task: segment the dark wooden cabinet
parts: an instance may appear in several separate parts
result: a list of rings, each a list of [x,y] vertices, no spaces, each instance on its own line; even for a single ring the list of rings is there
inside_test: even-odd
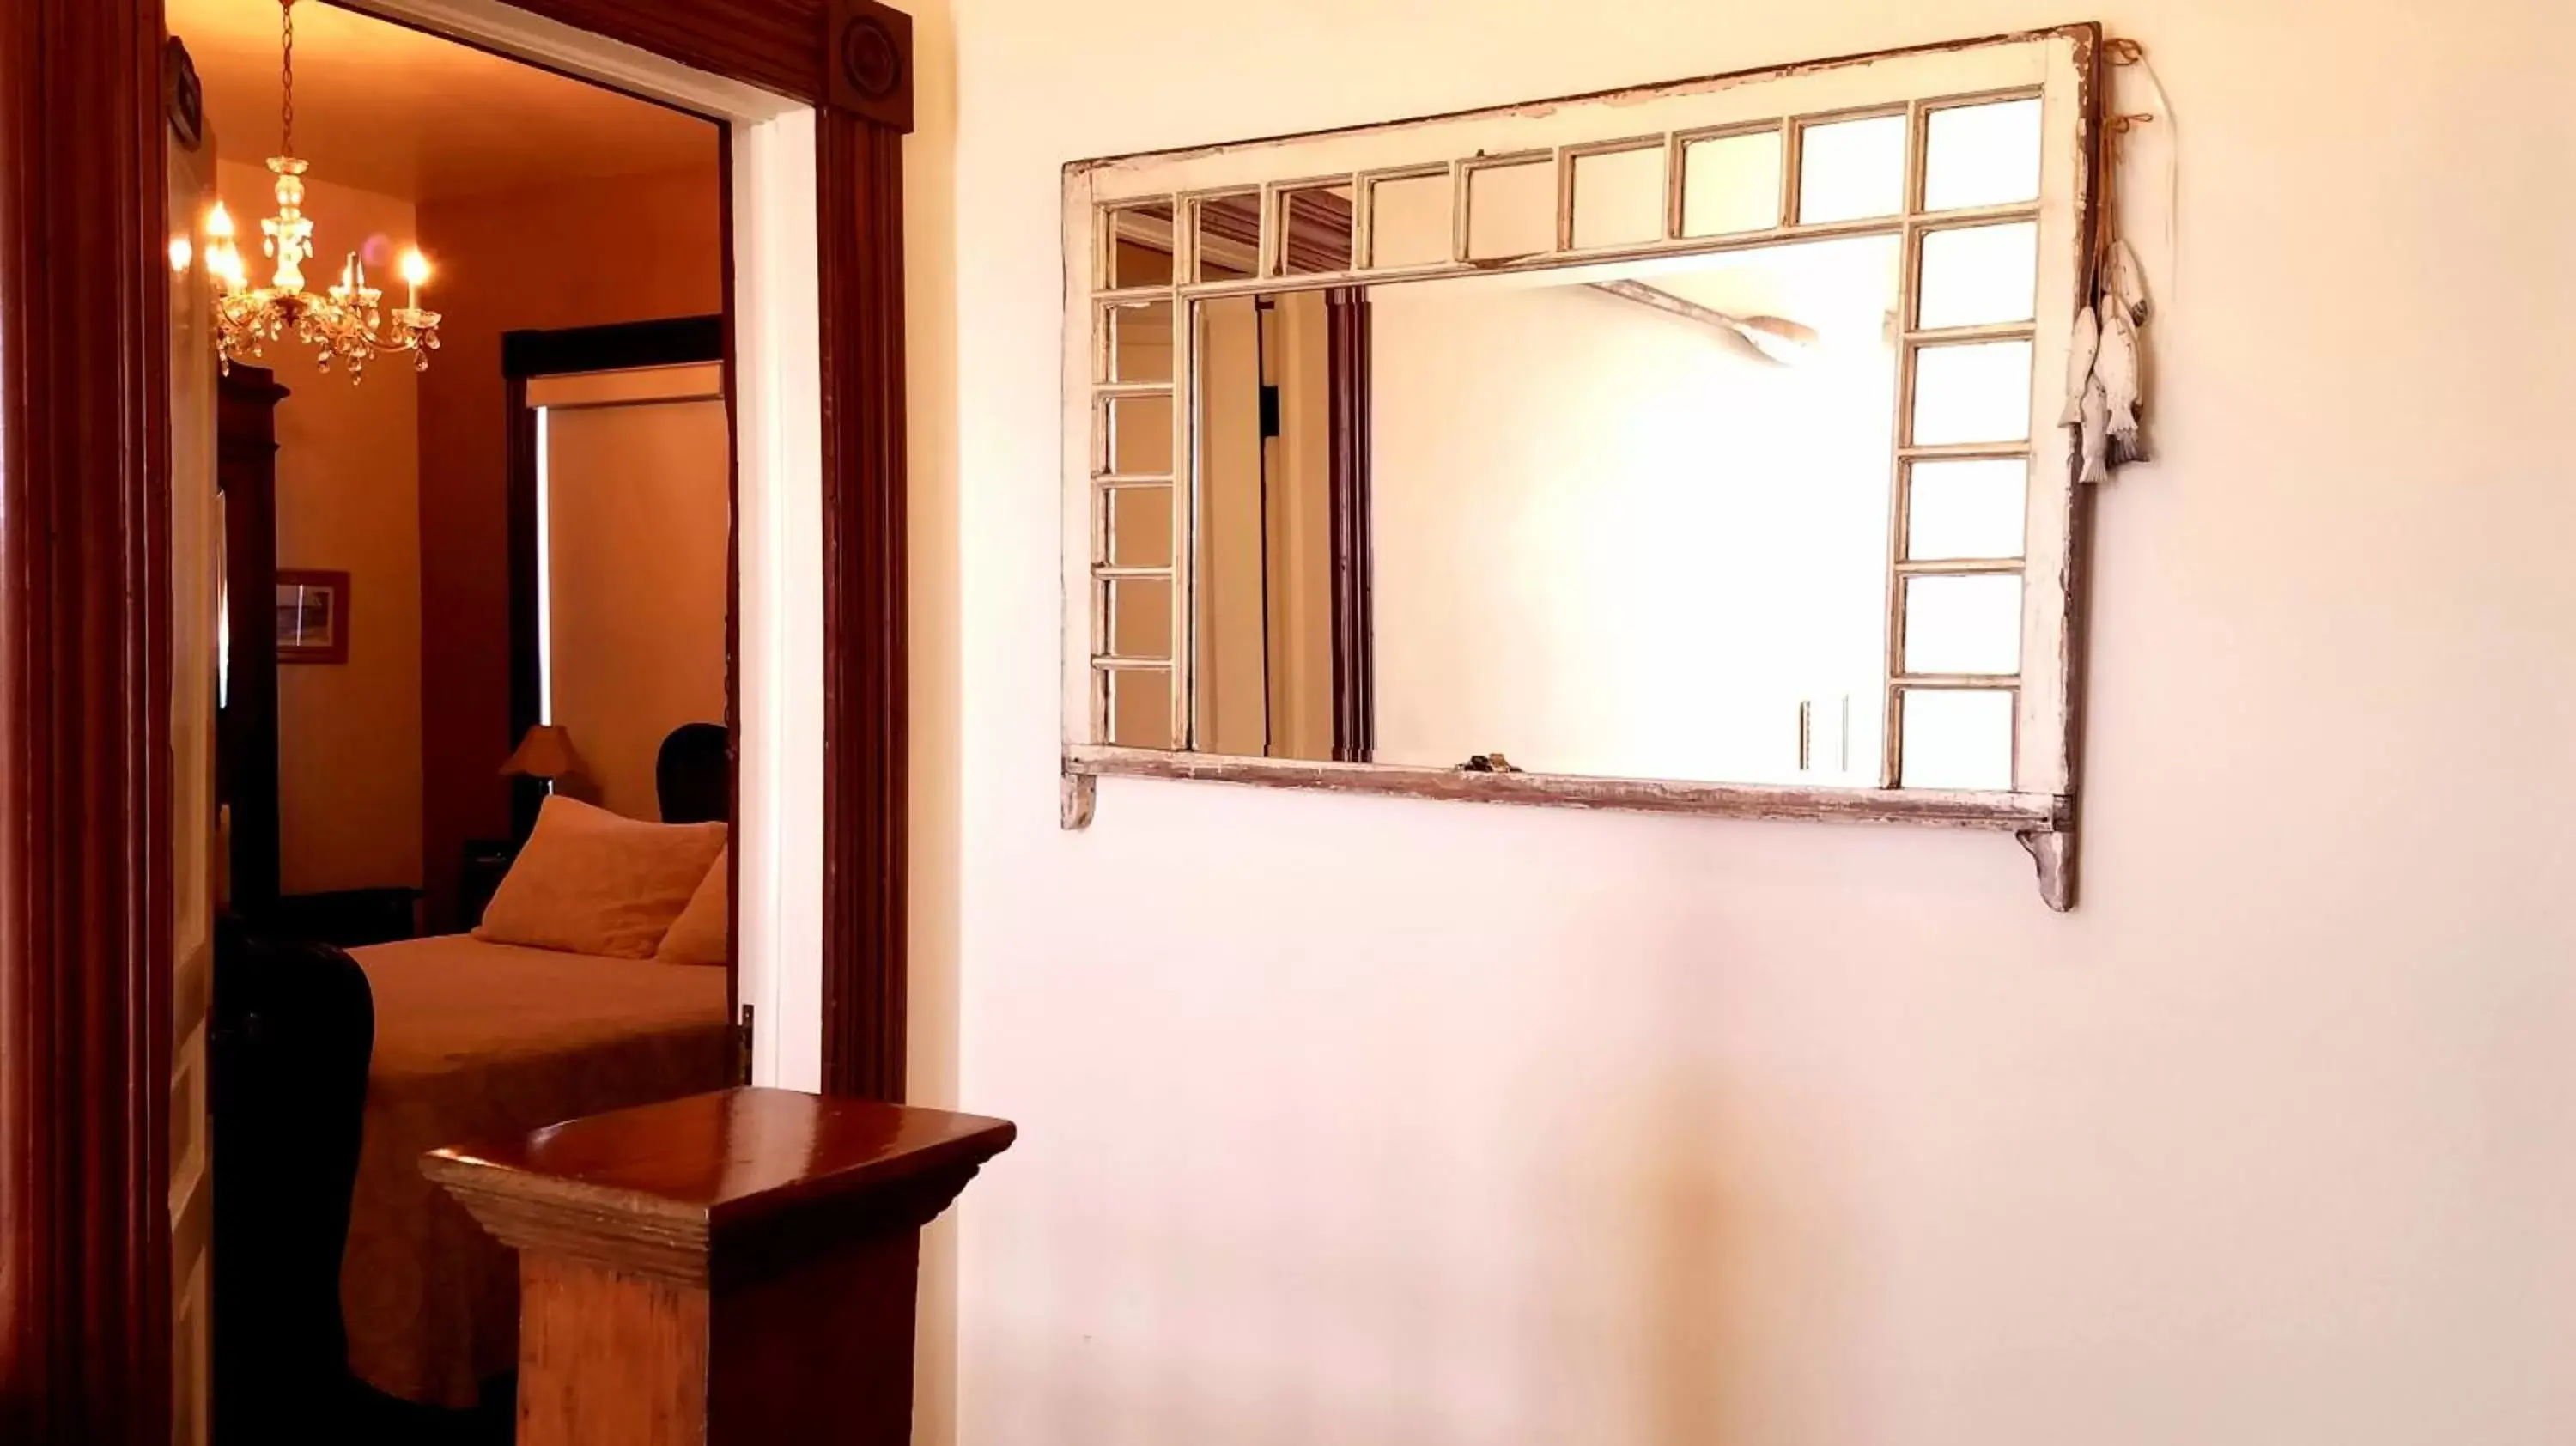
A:
[[[454,924],[459,929],[470,929],[479,923],[484,911],[515,859],[519,843],[508,839],[473,839],[466,842],[461,852]]]
[[[217,720],[218,800],[229,816],[228,905],[245,919],[263,919],[273,910],[280,893],[279,762],[274,614],[276,405],[290,394],[266,369],[236,364],[218,380],[217,483],[222,503],[227,669]]]
[[[329,944],[344,949],[416,937],[419,931],[420,889],[404,886],[387,886],[276,896],[259,917],[259,929],[271,938]]]

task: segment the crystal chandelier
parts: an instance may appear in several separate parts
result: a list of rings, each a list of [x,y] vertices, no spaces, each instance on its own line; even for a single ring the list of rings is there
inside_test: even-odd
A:
[[[355,384],[368,361],[380,352],[413,353],[415,370],[427,370],[429,352],[438,349],[439,313],[419,308],[419,290],[430,268],[417,248],[405,251],[399,267],[408,289],[408,305],[381,310],[381,290],[367,284],[364,266],[355,251],[349,253],[339,282],[318,295],[305,289],[302,264],[313,256],[313,223],[301,210],[307,162],[293,156],[293,0],[281,0],[281,153],[265,163],[275,177],[276,216],[261,221],[262,254],[276,260],[271,285],[248,287],[231,219],[219,202],[207,216],[207,267],[216,284],[215,311],[217,349],[224,370],[238,357],[262,357],[264,344],[290,335],[317,350],[320,369],[327,371],[338,358]]]

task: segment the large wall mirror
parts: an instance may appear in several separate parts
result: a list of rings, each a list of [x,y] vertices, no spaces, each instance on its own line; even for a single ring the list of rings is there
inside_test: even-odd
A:
[[[1078,164],[1066,174],[1066,821],[1088,822],[1096,777],[1117,774],[1753,816],[1924,822],[2016,832],[2038,860],[2051,904],[2071,904],[2081,493],[2060,416],[2094,213],[2098,32],[2089,26],[1359,130]]]

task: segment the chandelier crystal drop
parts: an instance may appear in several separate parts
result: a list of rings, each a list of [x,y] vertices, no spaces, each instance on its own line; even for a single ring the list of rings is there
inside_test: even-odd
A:
[[[349,252],[338,282],[319,295],[306,289],[303,264],[314,256],[313,221],[302,213],[307,162],[293,155],[293,0],[281,0],[281,153],[266,160],[275,180],[276,215],[260,222],[262,254],[276,262],[269,286],[249,287],[230,216],[218,202],[207,215],[205,261],[215,285],[216,344],[224,371],[238,358],[262,357],[266,343],[291,337],[316,349],[321,370],[340,360],[353,383],[360,380],[367,362],[380,353],[412,353],[415,370],[427,370],[428,353],[439,348],[440,313],[420,308],[418,294],[430,271],[426,259],[416,248],[405,251],[399,267],[408,290],[406,306],[383,309],[381,290],[368,284],[364,265],[355,251]]]

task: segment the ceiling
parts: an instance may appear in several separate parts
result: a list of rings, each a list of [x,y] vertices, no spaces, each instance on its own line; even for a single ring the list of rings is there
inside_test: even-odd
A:
[[[296,150],[312,163],[314,179],[417,201],[525,190],[560,181],[716,166],[719,131],[710,122],[315,0],[295,7]],[[167,0],[168,29],[184,41],[201,76],[210,128],[220,157],[255,164],[276,151],[279,132],[279,7],[275,0]]]

